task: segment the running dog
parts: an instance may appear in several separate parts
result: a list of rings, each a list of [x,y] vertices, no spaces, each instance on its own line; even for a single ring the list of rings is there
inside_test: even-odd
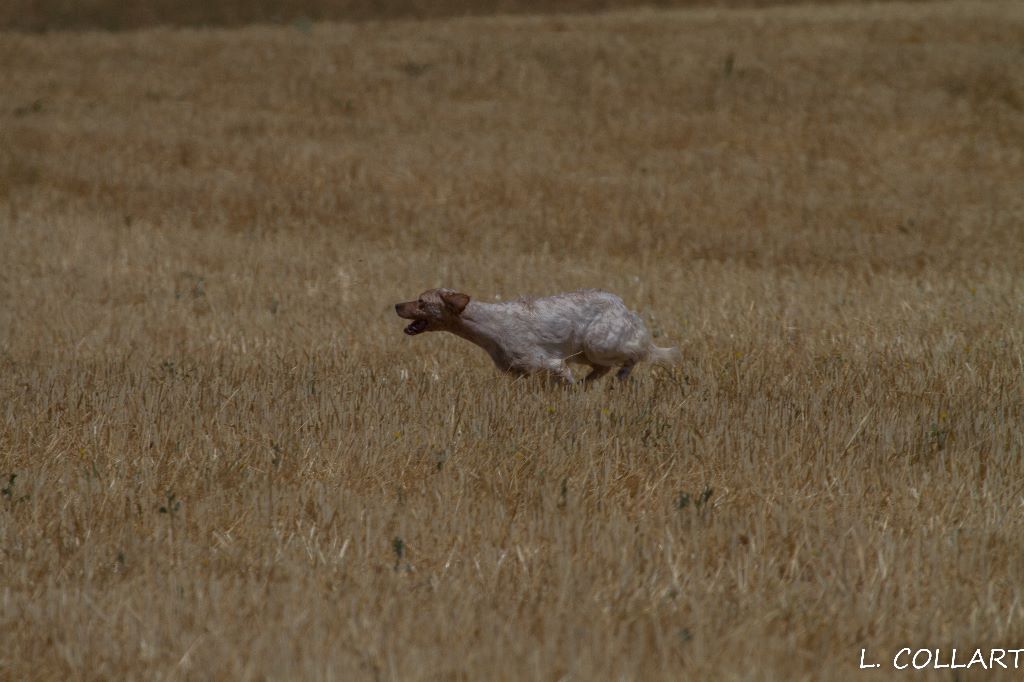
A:
[[[403,331],[411,337],[428,331],[446,331],[467,339],[485,350],[500,370],[517,375],[526,375],[541,371],[549,372],[569,385],[576,381],[566,362],[580,363],[592,367],[584,381],[590,382],[600,378],[616,366],[618,379],[626,379],[637,362],[647,360],[667,364],[678,361],[679,349],[655,346],[647,329],[638,315],[628,309],[618,296],[601,290],[590,289],[539,298],[523,298],[511,301],[489,303],[473,300],[467,295],[451,289],[441,288],[425,291],[416,300],[395,304],[398,316],[412,321]]]

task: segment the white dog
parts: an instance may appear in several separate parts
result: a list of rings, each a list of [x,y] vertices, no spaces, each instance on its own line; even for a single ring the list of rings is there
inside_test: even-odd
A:
[[[539,298],[493,303],[475,301],[465,294],[449,289],[431,289],[420,295],[417,300],[396,304],[396,313],[403,318],[413,320],[404,330],[407,335],[416,335],[426,331],[448,331],[469,340],[486,350],[500,370],[521,375],[543,370],[552,373],[567,383],[573,383],[574,378],[566,362],[576,362],[592,366],[586,381],[598,379],[618,365],[618,379],[626,379],[637,361],[651,360],[668,364],[678,359],[679,349],[656,347],[640,316],[627,308],[618,296],[604,291],[590,289]]]

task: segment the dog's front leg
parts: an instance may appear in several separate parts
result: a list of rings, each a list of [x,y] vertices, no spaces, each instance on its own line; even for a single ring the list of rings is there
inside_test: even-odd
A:
[[[558,361],[553,361],[548,369],[553,376],[563,385],[570,386],[575,383],[575,379],[571,370],[567,364],[564,361],[560,360]]]

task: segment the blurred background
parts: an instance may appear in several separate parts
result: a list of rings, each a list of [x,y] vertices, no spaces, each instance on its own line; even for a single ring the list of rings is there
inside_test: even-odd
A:
[[[367,21],[397,19],[420,19],[478,15],[590,12],[631,7],[750,7],[795,4],[784,0],[440,0],[265,0],[254,2],[243,0],[219,0],[208,2],[201,0],[157,0],[126,2],[122,0],[7,0],[0,4],[0,29],[35,31],[74,29],[95,29],[116,30],[163,25],[192,26],[231,26],[255,23],[281,23],[315,21]],[[816,4],[832,4],[835,0],[819,0]]]

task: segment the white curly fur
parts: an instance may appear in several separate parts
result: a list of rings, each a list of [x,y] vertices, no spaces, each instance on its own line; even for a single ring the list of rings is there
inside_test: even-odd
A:
[[[629,310],[618,296],[601,290],[590,289],[539,298],[523,298],[512,301],[489,303],[472,300],[466,295],[451,289],[432,289],[421,294],[417,300],[396,304],[396,311],[400,317],[415,321],[404,330],[412,336],[427,331],[447,331],[460,336],[483,348],[501,370],[517,374],[548,371],[570,384],[575,380],[567,362],[574,362],[592,366],[586,381],[598,379],[614,367],[619,367],[618,378],[625,379],[637,362],[648,360],[664,363],[675,362],[679,356],[678,349],[655,346],[645,325],[637,314]]]

